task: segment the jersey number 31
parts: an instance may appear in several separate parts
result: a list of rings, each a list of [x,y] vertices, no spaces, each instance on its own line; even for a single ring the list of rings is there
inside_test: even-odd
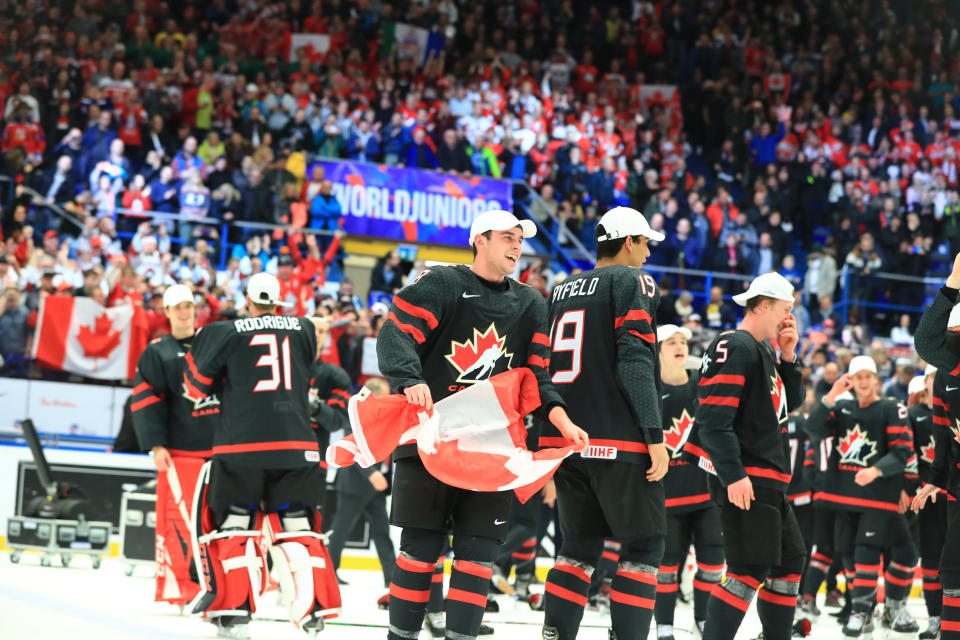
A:
[[[285,390],[292,391],[289,336],[284,337],[278,352],[278,342],[276,334],[254,334],[250,341],[249,346],[264,346],[268,347],[268,353],[260,356],[256,364],[257,367],[270,367],[270,379],[260,379],[254,387],[253,392],[272,391],[277,390],[282,382]],[[281,374],[281,359],[282,361],[282,377]]]

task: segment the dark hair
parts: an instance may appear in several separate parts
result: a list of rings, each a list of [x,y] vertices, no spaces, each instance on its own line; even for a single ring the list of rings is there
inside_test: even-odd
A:
[[[626,236],[621,238],[597,242],[596,255],[598,260],[606,258],[613,258],[618,254],[624,245],[626,240]],[[598,224],[595,231],[595,237],[598,238],[607,234],[607,232],[602,225]],[[640,242],[641,235],[635,235],[631,237],[634,243]]]
[[[493,231],[489,230],[479,234],[488,240],[492,237],[492,232]],[[477,254],[477,248],[475,243],[472,245],[473,257],[476,258]]]
[[[746,313],[750,313],[758,309],[763,301],[770,301],[772,304],[776,299],[772,297],[760,295],[761,296],[755,296],[747,300],[745,310],[746,308]]]
[[[275,313],[277,305],[275,304],[265,304],[256,302],[252,302],[253,306],[257,311],[264,313]]]

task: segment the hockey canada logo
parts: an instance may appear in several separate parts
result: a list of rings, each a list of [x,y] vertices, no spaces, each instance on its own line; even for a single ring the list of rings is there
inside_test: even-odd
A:
[[[770,392],[774,408],[778,418],[778,423],[781,424],[788,420],[787,401],[783,386],[783,382],[778,373],[770,377],[772,385]]]
[[[507,353],[505,346],[507,336],[499,336],[494,323],[489,326],[482,334],[478,329],[473,328],[473,338],[462,343],[455,341],[451,341],[451,352],[444,358],[460,373],[456,380],[458,383],[471,384],[487,379],[495,373],[499,373],[511,369],[513,353]]]
[[[960,418],[955,418],[953,426],[951,426],[951,431],[953,432],[955,440],[960,443]]]
[[[873,457],[876,452],[876,443],[868,438],[865,432],[861,430],[860,425],[856,424],[853,429],[849,429],[844,437],[840,439],[837,448],[840,455],[839,463],[857,465],[865,467],[869,466],[868,461]]]
[[[677,417],[672,418],[673,426],[664,432],[664,444],[671,452],[673,458],[678,458],[682,454],[683,448],[689,437],[694,421],[694,419],[685,408],[678,419]]]
[[[219,411],[220,402],[216,394],[212,394],[198,398],[191,396],[188,390],[186,383],[182,383],[182,388],[183,392],[181,396],[193,404],[193,412],[206,411],[212,409]]]
[[[920,448],[921,459],[925,462],[931,464],[934,462],[935,448],[935,439],[931,433],[928,444]]]

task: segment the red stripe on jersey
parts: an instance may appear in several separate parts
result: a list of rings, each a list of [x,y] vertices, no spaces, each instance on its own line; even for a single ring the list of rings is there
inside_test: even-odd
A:
[[[709,460],[709,456],[705,450],[698,446],[692,443],[688,442],[684,446],[684,451],[691,453],[693,455]]]
[[[886,431],[888,434],[895,433],[910,433],[912,429],[908,426],[899,426],[891,425],[886,427]]]
[[[603,558],[611,561],[615,563],[619,562],[619,554],[615,552],[611,551],[604,551],[601,556]]]
[[[554,569],[560,571],[570,574],[589,584],[591,581],[590,576],[588,576],[585,570],[577,566],[564,562],[559,562],[554,564]]]
[[[186,360],[191,374],[197,381],[205,385],[213,385],[213,379],[200,374],[195,364],[192,353],[188,352],[186,356]]]
[[[702,591],[711,592],[717,583],[718,582],[710,582],[704,581],[694,578],[693,583],[694,589]]]
[[[940,398],[935,395],[933,399],[933,404],[941,407],[948,411],[950,410],[950,405]]]
[[[892,575],[888,572],[885,576],[885,582],[895,584],[901,586],[909,586],[913,584],[913,578],[904,579],[898,578]]]
[[[532,344],[540,344],[544,346],[551,347],[550,343],[549,338],[546,334],[539,332],[535,332],[531,340]]]
[[[746,612],[749,608],[749,602],[742,599],[732,594],[723,588],[720,584],[716,584],[712,592],[712,596],[717,598],[730,605],[742,611]]]
[[[824,492],[816,492],[813,499],[821,500],[854,506],[866,507],[889,511],[898,511],[898,504],[860,498],[855,498]]]
[[[351,394],[347,391],[340,389],[333,389],[331,393],[337,395],[339,395],[347,399],[351,398]]]
[[[960,597],[953,597],[945,595],[943,599],[943,606],[956,607],[960,607]],[[956,630],[960,630],[960,622],[958,622],[958,629]]]
[[[429,601],[430,593],[429,589],[422,591],[407,589],[399,586],[392,582],[389,589],[389,591],[391,598],[396,598],[410,602],[425,603]]]
[[[486,579],[489,579],[492,575],[493,571],[492,567],[487,567],[480,564],[468,561],[456,560],[453,564],[453,570],[457,570],[467,574]]]
[[[528,358],[528,364],[545,368],[549,368],[550,360],[541,357],[536,355],[530,355]]]
[[[811,560],[812,559],[818,560],[827,564],[832,564],[833,560],[832,558],[828,557],[823,554],[818,552],[814,552],[811,556]]]
[[[337,398],[331,398],[326,401],[326,405],[333,406],[338,406],[344,408],[346,408],[344,401]]]
[[[266,451],[289,450],[314,451],[318,451],[319,447],[317,441],[281,441],[277,442],[250,443],[231,445],[219,445],[213,447],[213,455],[244,453]]]
[[[741,386],[745,385],[745,376],[741,375],[727,374],[720,374],[707,378],[702,378],[699,382],[699,386],[703,386],[717,384],[731,384]]]
[[[549,593],[560,598],[574,603],[581,607],[586,606],[588,598],[577,593],[548,581],[545,585],[545,592]]]
[[[744,468],[748,476],[760,477],[773,479],[781,482],[788,483],[791,481],[791,475],[788,473],[782,473],[772,469],[761,468],[759,467],[746,466]]]
[[[921,568],[921,575],[925,577],[929,577],[936,578],[939,576],[939,569],[935,568],[933,569],[929,569]]]
[[[434,571],[436,567],[436,563],[426,562],[413,559],[402,553],[397,556],[395,563],[398,567],[406,571],[417,573],[429,573]]]
[[[913,445],[912,440],[894,440],[888,443],[889,447],[899,446],[903,446],[912,447]]]
[[[941,631],[960,631],[960,622],[951,621],[947,620],[941,620]],[[943,606],[948,606],[945,601]]]
[[[441,583],[444,581],[444,577],[442,573],[436,573],[432,575],[431,580],[432,583]]]
[[[393,312],[389,312],[385,321],[387,322],[392,321],[402,331],[412,336],[417,342],[422,344],[425,340],[424,334],[418,329],[412,325],[401,322]]]
[[[645,341],[652,344],[656,343],[656,336],[652,332],[644,333],[640,333],[631,329],[628,333]]]
[[[135,412],[146,407],[161,401],[162,399],[160,396],[152,395],[132,404],[131,405],[131,412]]]
[[[658,593],[673,593],[679,591],[679,583],[670,583],[668,584],[657,584],[656,591]]]
[[[724,564],[716,565],[710,565],[698,562],[696,562],[696,565],[699,570],[705,571],[709,571],[714,572],[723,570]]]
[[[948,418],[944,416],[936,416],[936,414],[933,418],[933,423],[941,426],[950,427],[950,423]]]
[[[695,495],[676,498],[670,498],[665,500],[665,506],[668,508],[702,503],[710,501],[711,498],[709,494],[701,494],[699,495]]]
[[[609,597],[611,601],[630,606],[653,610],[655,601],[654,599],[641,597],[623,593],[612,589],[609,593]]]
[[[614,324],[615,328],[619,328],[628,321],[637,320],[646,321],[652,323],[652,319],[649,313],[644,310],[632,310],[620,317],[616,318]]]
[[[636,453],[648,453],[648,446],[644,443],[630,442],[618,440],[606,439],[590,439],[589,446],[608,447],[614,447],[623,452]],[[569,441],[561,437],[548,437],[541,436],[538,444],[542,447],[561,447],[569,445]]]
[[[209,458],[212,454],[212,450],[209,449],[205,450],[195,450],[197,451],[190,450],[172,449],[168,448],[167,450],[171,456],[177,457],[194,458]]]
[[[763,589],[758,592],[758,599],[774,604],[793,608],[796,607],[797,600],[796,596],[781,595],[773,593],[767,589]]]
[[[485,608],[487,604],[487,598],[485,594],[474,593],[456,588],[449,588],[447,595],[447,599],[462,602],[476,606],[476,607]],[[485,585],[483,589],[487,589]]]
[[[530,551],[532,552],[513,552],[511,557],[515,560],[522,561],[531,560],[536,557],[536,552]]]
[[[394,295],[393,301],[397,308],[411,316],[419,318],[424,320],[429,328],[434,329],[439,325],[438,321],[433,313],[426,309],[408,302],[403,299],[398,295]]]
[[[958,365],[955,369],[951,371],[949,375],[952,376],[956,376],[960,375],[960,364],[958,364]]]
[[[720,406],[727,406],[735,408],[738,408],[741,400],[737,397],[711,395],[700,400],[700,404]]]
[[[936,591],[941,589],[942,587],[941,583],[939,581],[935,582],[925,582],[922,587],[924,591]]]
[[[132,393],[134,396],[144,391],[149,390],[154,390],[153,386],[146,382],[143,382],[133,388]]]
[[[679,565],[661,565],[659,568],[659,573],[676,573],[679,569]]]

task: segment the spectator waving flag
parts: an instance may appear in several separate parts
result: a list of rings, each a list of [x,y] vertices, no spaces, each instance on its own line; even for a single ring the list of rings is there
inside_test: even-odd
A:
[[[395,45],[397,59],[411,59],[419,66],[423,66],[432,56],[437,58],[444,47],[446,37],[439,32],[435,32],[408,24],[396,22],[385,22],[382,27],[382,36],[380,53],[381,57],[389,57],[392,53]]]
[[[36,334],[32,355],[40,365],[89,377],[112,380],[133,379],[138,359],[147,344],[147,326],[142,308],[127,304],[106,309],[91,298],[51,295],[41,301]]]
[[[326,34],[304,33],[292,33],[287,36],[287,61],[291,63],[296,62],[299,58],[301,52],[315,64],[323,62],[331,46],[331,40],[330,36]]]
[[[514,491],[523,503],[542,488],[565,457],[573,451],[571,446],[530,451],[525,447],[526,430],[523,425],[524,416],[541,405],[535,375],[528,368],[516,368],[489,378],[437,402],[429,415],[410,403],[401,394],[377,399],[365,391],[350,398],[348,409],[353,434],[328,447],[326,456],[329,466],[342,467],[355,463],[366,468],[387,458],[398,445],[416,442],[425,467],[436,478],[449,485],[476,491]]]

